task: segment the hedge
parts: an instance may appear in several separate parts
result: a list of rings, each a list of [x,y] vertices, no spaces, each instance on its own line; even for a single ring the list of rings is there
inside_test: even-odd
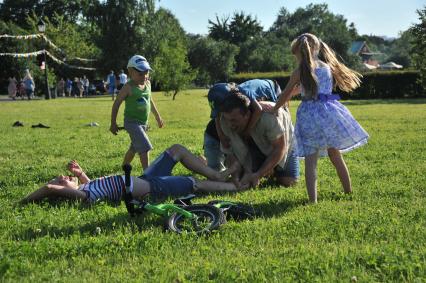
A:
[[[343,99],[364,99],[411,98],[426,97],[426,93],[419,82],[420,76],[420,71],[375,71],[373,72],[367,72],[363,74],[362,83],[360,87],[351,93],[345,93],[338,90],[337,91]],[[288,73],[246,73],[236,74],[229,79],[234,82],[239,83],[256,78],[269,79],[276,80],[283,90],[288,81],[290,74]]]

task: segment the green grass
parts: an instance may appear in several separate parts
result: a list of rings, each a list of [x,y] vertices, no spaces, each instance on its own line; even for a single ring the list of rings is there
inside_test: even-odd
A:
[[[48,101],[0,102],[0,261],[0,281],[49,281],[84,282],[103,281],[159,282],[212,281],[222,282],[245,281],[257,282],[266,281],[284,282],[293,281],[350,282],[354,276],[360,282],[386,282],[393,281],[426,282],[426,276],[426,100],[350,101],[344,102],[372,137],[367,145],[344,156],[352,176],[354,192],[351,196],[342,195],[340,184],[330,163],[326,158],[319,161],[319,204],[308,205],[303,175],[295,188],[265,187],[236,194],[212,195],[195,199],[201,203],[217,198],[240,201],[252,204],[263,213],[253,221],[229,222],[207,238],[163,232],[161,219],[151,214],[131,219],[123,205],[114,208],[103,203],[88,209],[71,203],[31,205],[24,207],[13,207],[14,203],[54,176],[66,172],[65,163],[75,157],[91,177],[121,172],[120,165],[130,140],[124,131],[115,136],[108,132],[111,102],[107,97],[93,99],[59,99]],[[194,90],[180,94],[175,102],[161,94],[154,95],[159,109],[166,123],[165,129],[158,129],[152,119],[149,135],[155,148],[152,152],[153,158],[173,143],[181,143],[197,154],[202,153],[203,130],[210,116],[205,90]],[[31,124],[46,123],[51,129],[32,129]],[[26,125],[21,128],[10,127],[17,119]],[[87,127],[83,125],[92,121],[98,122],[101,127]],[[185,174],[189,172],[179,165],[174,173]],[[136,172],[142,170],[136,159],[133,164]],[[293,102],[292,107],[293,118],[299,102]],[[122,108],[118,119],[122,125]]]

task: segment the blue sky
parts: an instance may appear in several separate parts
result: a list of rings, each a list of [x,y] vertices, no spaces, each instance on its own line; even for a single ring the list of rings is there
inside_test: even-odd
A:
[[[397,37],[400,31],[406,31],[413,23],[419,23],[418,16],[416,10],[421,9],[426,6],[426,0],[339,0],[319,1],[311,0],[309,1],[301,0],[192,0],[160,0],[158,4],[162,7],[166,8],[172,12],[177,18],[186,32],[200,34],[206,34],[208,30],[208,19],[214,20],[217,14],[221,19],[224,16],[231,16],[235,12],[243,11],[256,17],[263,27],[267,30],[272,25],[276,18],[280,8],[284,7],[292,13],[299,7],[305,7],[311,3],[326,3],[333,14],[338,14],[343,15],[349,22],[354,22],[357,29],[360,34],[371,34],[381,36]]]

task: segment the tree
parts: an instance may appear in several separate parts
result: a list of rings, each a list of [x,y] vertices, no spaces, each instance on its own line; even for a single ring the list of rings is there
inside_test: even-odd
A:
[[[228,24],[229,17],[224,17],[220,20],[218,16],[216,16],[216,22],[209,20],[209,36],[216,40],[220,40],[227,41],[234,44],[238,46],[239,45],[254,37],[261,35],[262,30],[262,26],[258,22],[256,18],[254,18],[250,15],[245,15],[244,12],[236,12]]]
[[[250,15],[245,15],[243,11],[239,13],[234,13],[233,17],[229,25],[229,30],[231,34],[231,43],[232,43],[238,46],[241,43],[243,43],[257,36],[261,35],[263,28],[258,22],[256,18],[254,18]]]
[[[262,37],[257,37],[245,42],[240,48],[239,59],[239,69],[245,72],[258,72],[281,71],[286,71],[293,69],[295,61],[290,51],[289,47],[290,43],[287,39],[275,37],[273,34],[269,34]]]
[[[153,65],[155,82],[160,85],[160,88],[167,93],[171,91],[173,92],[173,99],[174,101],[178,92],[187,87],[194,78],[195,76],[195,72],[191,70],[190,66],[187,60],[186,53],[186,49],[180,42],[173,46],[164,42],[160,43],[159,52],[155,58]]]
[[[24,28],[29,28],[27,20],[28,15],[35,13],[39,18],[42,15],[50,19],[51,19],[54,24],[55,13],[60,12],[64,20],[75,23],[78,20],[84,15],[93,1],[87,0],[57,0],[53,1],[33,0],[4,0],[2,4],[0,4],[0,16],[5,22],[10,21]]]
[[[414,41],[413,35],[411,34],[410,29],[406,31],[401,33],[399,37],[391,42],[389,47],[387,56],[386,61],[391,61],[403,65],[406,69],[412,65],[412,61],[410,53],[411,53],[412,46],[411,42]]]
[[[426,6],[424,6],[422,10],[417,10],[419,17],[420,23],[414,25],[410,28],[410,32],[413,36],[411,53],[414,65],[420,72],[420,81],[424,89],[426,89],[426,55],[425,57],[426,51]]]
[[[147,50],[146,54],[152,58],[154,58],[153,63],[153,78],[155,83],[159,85],[161,89],[167,92],[173,91],[173,101],[178,92],[187,87],[195,77],[195,72],[192,71],[187,59],[188,48],[187,50],[185,33],[177,20],[170,11],[160,8],[148,22],[147,26],[150,30],[157,31],[142,39],[146,42],[145,43]]]
[[[310,4],[304,8],[299,8],[292,14],[288,12],[285,8],[281,8],[279,13],[277,19],[271,27],[270,32],[275,33],[277,37],[281,37],[286,38],[291,41],[301,34],[304,33],[313,33],[333,48],[345,63],[349,65],[353,64],[354,57],[353,59],[347,52],[353,39],[355,28],[354,23],[347,27],[347,20],[341,15],[335,15],[328,10],[328,4]]]
[[[218,82],[227,81],[231,74],[233,73],[235,65],[235,57],[239,50],[237,46],[225,41],[217,41],[207,37],[197,36],[189,39],[189,52],[188,54],[189,62],[193,68],[197,70],[196,84],[201,85],[209,85]]]
[[[208,20],[209,26],[208,28],[210,37],[215,40],[222,40],[226,41],[231,42],[232,38],[232,35],[230,31],[228,22],[229,20],[229,16],[220,18],[216,15],[216,22],[214,22],[210,20]]]
[[[128,59],[131,54],[139,54],[145,50],[145,42],[141,39],[149,32],[153,32],[146,28],[146,22],[149,16],[154,15],[154,0],[107,0],[91,6],[88,17],[96,22],[99,28],[99,38],[97,38],[97,44],[102,47],[101,58],[102,65],[98,66],[106,73],[110,70],[117,70],[125,67]]]

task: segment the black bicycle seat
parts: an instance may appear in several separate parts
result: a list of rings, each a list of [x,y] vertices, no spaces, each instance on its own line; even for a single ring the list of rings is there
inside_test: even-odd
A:
[[[174,202],[174,204],[187,206],[192,205],[192,201],[191,200],[197,196],[194,194],[189,194],[189,195],[175,199]]]

